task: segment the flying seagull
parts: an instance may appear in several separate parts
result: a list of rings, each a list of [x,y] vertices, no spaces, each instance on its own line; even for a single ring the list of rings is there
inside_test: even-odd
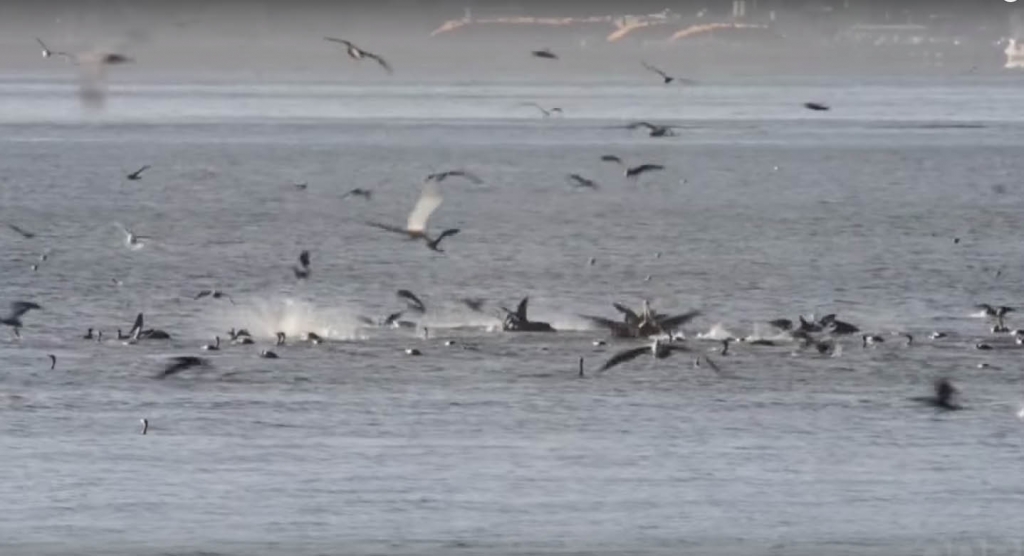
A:
[[[659,171],[664,169],[664,166],[657,164],[644,164],[628,168],[624,172],[625,177],[633,178],[637,178],[640,174],[651,171]]]
[[[310,262],[310,254],[308,250],[302,250],[298,259],[301,266],[293,266],[292,268],[296,278],[299,279],[308,279],[311,273]]]
[[[573,185],[577,187],[585,187],[593,189],[598,189],[598,184],[594,181],[574,173],[567,176],[568,181]]]
[[[626,126],[626,129],[636,129],[642,127],[649,129],[649,137],[659,137],[674,136],[673,126],[667,126],[654,124],[644,121],[632,122]]]
[[[597,372],[603,372],[619,364],[630,361],[646,353],[651,353],[655,359],[661,359],[669,357],[673,351],[678,351],[687,352],[691,350],[681,345],[667,343],[657,338],[651,345],[626,350],[619,352],[609,359]]]
[[[539,110],[545,118],[549,117],[556,113],[561,115],[564,111],[559,107],[553,107],[549,109],[546,109],[537,103],[535,102],[525,102],[520,105],[525,106],[530,106],[535,108]]]
[[[144,239],[148,239],[148,237],[142,236],[138,236],[133,232],[122,224],[115,222],[114,224],[121,229],[125,236],[125,246],[132,250],[137,250],[143,248],[145,244],[138,240]]]
[[[6,223],[6,225],[8,228],[22,236],[23,238],[30,239],[36,236],[35,234],[24,229],[14,224]]]
[[[483,183],[483,180],[479,177],[472,173],[462,169],[456,169],[447,171],[429,174],[425,179],[425,181],[434,181],[439,183],[450,177],[461,177],[473,183],[478,185]]]
[[[531,55],[538,58],[551,59],[558,59],[558,56],[549,49],[545,47],[544,49],[536,50],[531,51]]]
[[[32,302],[17,301],[10,304],[8,313],[4,314],[0,313],[0,323],[12,327],[15,336],[20,338],[19,330],[23,325],[21,319],[22,315],[33,309],[41,309],[41,306]]]
[[[658,68],[643,61],[641,63],[645,69],[657,74],[662,78],[665,85],[671,84],[674,81],[686,84],[694,84],[695,81],[687,79],[683,79],[668,75],[668,74]]]
[[[193,367],[209,365],[207,361],[199,357],[191,356],[181,356],[172,358],[167,366],[155,378],[161,379],[188,369]]]
[[[194,298],[196,300],[209,296],[213,299],[218,299],[225,298],[230,301],[232,305],[236,304],[231,296],[219,290],[214,289],[212,290],[203,290],[198,293]]]
[[[428,179],[424,184],[419,199],[407,218],[407,223],[405,228],[374,222],[368,222],[369,225],[388,231],[405,235],[410,239],[417,240],[421,239],[425,241],[428,248],[435,251],[444,252],[439,247],[440,242],[446,237],[457,234],[459,229],[447,229],[432,240],[426,231],[426,225],[430,216],[440,205],[443,199],[437,186],[436,182]]]
[[[135,171],[129,174],[125,177],[129,180],[136,181],[141,179],[141,174],[146,170],[150,168],[150,165],[145,165]]]
[[[386,60],[380,56],[360,48],[355,45],[351,42],[346,40],[330,37],[324,37],[324,40],[345,45],[347,50],[347,54],[354,60],[361,60],[365,58],[373,59],[390,74],[393,70]]]
[[[807,102],[802,105],[807,109],[815,111],[826,111],[831,110],[829,106],[825,104],[816,102]]]
[[[406,300],[411,310],[421,313],[425,313],[426,309],[422,301],[414,294],[410,291],[405,289],[398,290],[396,295],[400,298]]]

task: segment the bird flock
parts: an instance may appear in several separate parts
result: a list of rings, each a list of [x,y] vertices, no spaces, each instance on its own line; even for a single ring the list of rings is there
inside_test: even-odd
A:
[[[682,328],[703,314],[695,309],[677,314],[658,314],[645,299],[638,311],[618,302],[611,305],[621,316],[578,315],[592,326],[607,332],[611,339],[629,342],[644,342],[613,353],[596,371],[598,375],[648,354],[657,362],[675,354],[699,352],[692,361],[695,368],[707,367],[717,374],[724,374],[720,365],[692,345],[689,340],[713,340],[720,343],[719,356],[728,356],[730,344],[741,343],[753,348],[770,347],[784,343],[796,345],[794,354],[806,351],[836,358],[842,354],[841,338],[860,334],[860,348],[873,349],[887,342],[884,334],[864,333],[856,325],[840,320],[833,314],[819,318],[799,316],[796,322],[783,318],[766,322],[776,334],[768,337],[759,336],[714,338],[686,333]],[[485,183],[482,177],[461,168],[428,174],[404,224],[368,221],[366,225],[421,243],[432,252],[443,253],[442,242],[459,234],[461,229],[447,226],[435,234],[428,229],[428,221],[443,202],[440,185],[448,179],[461,179],[473,184]],[[503,331],[521,333],[556,333],[551,323],[532,320],[528,314],[529,297],[523,297],[513,310],[497,304],[494,313]],[[413,292],[402,288],[395,295],[406,306],[378,320],[360,315],[359,320],[363,325],[416,329],[420,326],[406,316],[427,314],[427,305]],[[106,66],[130,63],[135,59],[119,53],[99,51],[79,53],[52,50],[39,38],[43,59],[57,57],[76,65],[89,65],[101,73]],[[911,399],[943,411],[963,409],[956,399],[958,390],[945,378],[936,381],[934,395]],[[169,340],[171,335],[163,330],[145,327],[144,315],[140,312],[126,335],[118,328],[116,338],[128,346],[145,341]],[[981,315],[995,321],[990,332],[1013,337],[1017,345],[1024,345],[1024,330],[1011,330],[1004,321],[1014,308],[981,304]],[[211,365],[210,360],[193,354],[171,357],[154,378],[163,379],[191,370],[200,370]],[[10,327],[16,340],[21,338],[22,318],[31,311],[44,309],[32,301],[14,301],[0,317],[0,324]],[[665,170],[662,164],[647,162],[627,162],[615,154],[602,155],[599,161],[620,166],[626,179],[635,180],[646,174]],[[385,58],[342,38],[324,37],[324,41],[343,46],[348,57],[358,62],[370,59],[390,75],[395,70]],[[631,130],[644,129],[651,138],[675,137],[678,126],[637,120],[622,127]],[[309,280],[312,275],[312,259],[309,250],[302,250],[292,268],[296,280]],[[122,223],[113,223],[124,234],[124,246],[132,251],[145,248],[147,238]],[[664,84],[696,85],[694,80],[673,76],[643,60],[642,68],[658,76]],[[249,331],[232,329],[226,333],[231,347],[256,343]],[[199,291],[192,299],[226,300],[234,306],[236,300],[226,292],[213,288]],[[600,184],[576,172],[565,177],[574,188],[598,190]],[[544,118],[564,114],[561,107],[545,107],[535,102],[525,102],[520,105],[536,108]],[[464,298],[460,302],[472,312],[485,313],[486,299]],[[562,59],[549,48],[530,51],[531,57],[556,62]],[[373,200],[372,188],[354,188],[342,196]],[[4,223],[7,228],[26,240],[35,237],[33,233],[13,223]],[[151,167],[147,164],[124,176],[129,181],[138,182]],[[223,342],[218,334],[213,342],[199,347],[204,351],[221,351]],[[89,328],[82,339],[103,342],[103,332]],[[820,102],[807,102],[802,105],[812,111],[830,111],[830,106]],[[309,331],[300,340],[317,346],[325,339]],[[914,345],[913,335],[897,331],[889,336],[903,338],[906,348]],[[1000,342],[977,342],[974,347],[979,350],[996,349]],[[275,352],[263,348],[258,356],[268,359],[279,359]],[[276,332],[276,346],[284,345],[288,340],[284,332]],[[587,377],[584,358],[579,358],[578,376]],[[940,341],[949,334],[936,331],[928,337],[932,341]],[[423,355],[420,350],[412,348],[404,350],[408,355]],[[296,190],[307,190],[307,182],[293,184]],[[149,421],[142,419],[142,435],[149,429]],[[56,356],[50,354],[50,369],[57,366]],[[594,341],[594,345],[607,345],[604,339]],[[429,329],[422,327],[423,337],[429,337]]]

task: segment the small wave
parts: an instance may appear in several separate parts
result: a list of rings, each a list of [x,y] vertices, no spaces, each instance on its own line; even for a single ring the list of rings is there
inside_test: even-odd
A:
[[[280,299],[258,299],[228,310],[214,317],[218,331],[233,328],[245,328],[255,336],[273,340],[277,332],[284,332],[288,337],[297,338],[308,332],[314,332],[322,337],[330,339],[356,339],[360,325],[355,316],[358,312],[348,307],[327,307],[316,305],[310,302],[286,298]]]

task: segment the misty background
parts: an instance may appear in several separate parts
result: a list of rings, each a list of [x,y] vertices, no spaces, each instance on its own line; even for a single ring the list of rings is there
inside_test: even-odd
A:
[[[999,39],[1024,33],[1020,24],[1020,8],[1002,0],[953,2],[841,0],[746,0],[739,9],[735,0],[655,0],[582,2],[411,0],[375,2],[59,2],[12,4],[0,6],[0,71],[6,74],[67,76],[66,64],[42,59],[34,37],[41,37],[54,50],[82,51],[99,48],[131,55],[139,63],[115,69],[112,80],[148,79],[160,75],[185,74],[200,78],[287,78],[377,80],[390,78],[371,64],[351,64],[339,46],[322,41],[324,35],[346,38],[389,59],[396,69],[393,80],[509,79],[636,76],[639,57],[667,66],[673,72],[698,78],[771,74],[803,75],[1001,72],[1005,56]],[[595,18],[646,16],[658,24],[640,27],[612,42],[607,38],[616,28],[609,20],[560,25],[477,23],[481,20],[506,17],[552,17]],[[750,27],[702,33],[672,42],[671,34],[695,25],[737,23]],[[555,63],[530,58],[529,50],[544,47],[554,48],[563,58]],[[431,37],[444,24],[470,14],[474,22]]]

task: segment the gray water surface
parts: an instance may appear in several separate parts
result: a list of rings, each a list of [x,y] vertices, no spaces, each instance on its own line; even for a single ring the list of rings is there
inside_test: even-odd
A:
[[[44,307],[27,315],[20,341],[3,329],[0,344],[0,546],[4,554],[324,553],[950,553],[981,548],[1017,554],[1024,499],[1021,348],[972,315],[978,302],[1019,305],[1024,293],[1024,246],[1019,239],[1024,208],[1024,94],[1019,80],[929,81],[739,83],[682,89],[609,85],[346,85],[309,83],[249,85],[144,83],[115,85],[104,113],[82,113],[70,83],[12,76],[0,82],[0,219],[38,234],[30,240],[0,228],[4,301],[32,300]],[[644,297],[664,312],[704,311],[686,330],[697,352],[719,348],[696,335],[771,335],[766,320],[832,312],[889,341],[873,350],[845,338],[841,357],[738,344],[717,361],[728,377],[695,367],[687,353],[656,362],[647,356],[598,376],[593,370],[629,341],[592,346],[603,334],[577,315],[615,316],[612,300],[638,306]],[[402,225],[426,174],[454,167],[470,168],[485,184],[448,180],[430,229],[461,228],[439,254],[365,224],[369,220]],[[162,380],[153,379],[169,356],[191,355],[231,327],[248,327],[258,343],[204,354],[213,365]],[[364,328],[356,316],[378,319],[403,307],[393,294],[400,287],[420,293],[429,310],[418,322],[430,331]],[[126,332],[138,311],[174,340],[133,345],[81,340],[86,328]],[[493,312],[528,295],[532,316],[561,330],[555,335],[502,333]],[[968,411],[940,415],[913,402],[941,375],[957,383]],[[618,127],[636,117],[682,125],[678,137],[655,139]],[[602,154],[667,166],[630,182]],[[289,269],[303,248],[312,253],[312,277],[299,283]],[[565,117],[545,119],[517,103],[532,100],[565,108]],[[564,176],[575,171],[600,183],[598,191],[572,191]],[[116,221],[147,237],[141,250],[128,250]],[[191,298],[213,286],[231,294],[235,302]],[[486,297],[487,313],[474,314],[456,300]],[[831,112],[812,113],[799,106],[808,99],[831,103]],[[373,200],[341,197],[353,187],[373,187]],[[318,347],[297,340],[309,330],[330,338]],[[136,183],[122,177],[144,163],[153,167]],[[273,349],[273,333],[286,331],[290,345]],[[279,361],[257,358],[263,347],[278,351]],[[578,357],[586,357],[587,378],[576,378]],[[893,331],[916,336],[910,348]],[[983,339],[1000,349],[975,351]]]

